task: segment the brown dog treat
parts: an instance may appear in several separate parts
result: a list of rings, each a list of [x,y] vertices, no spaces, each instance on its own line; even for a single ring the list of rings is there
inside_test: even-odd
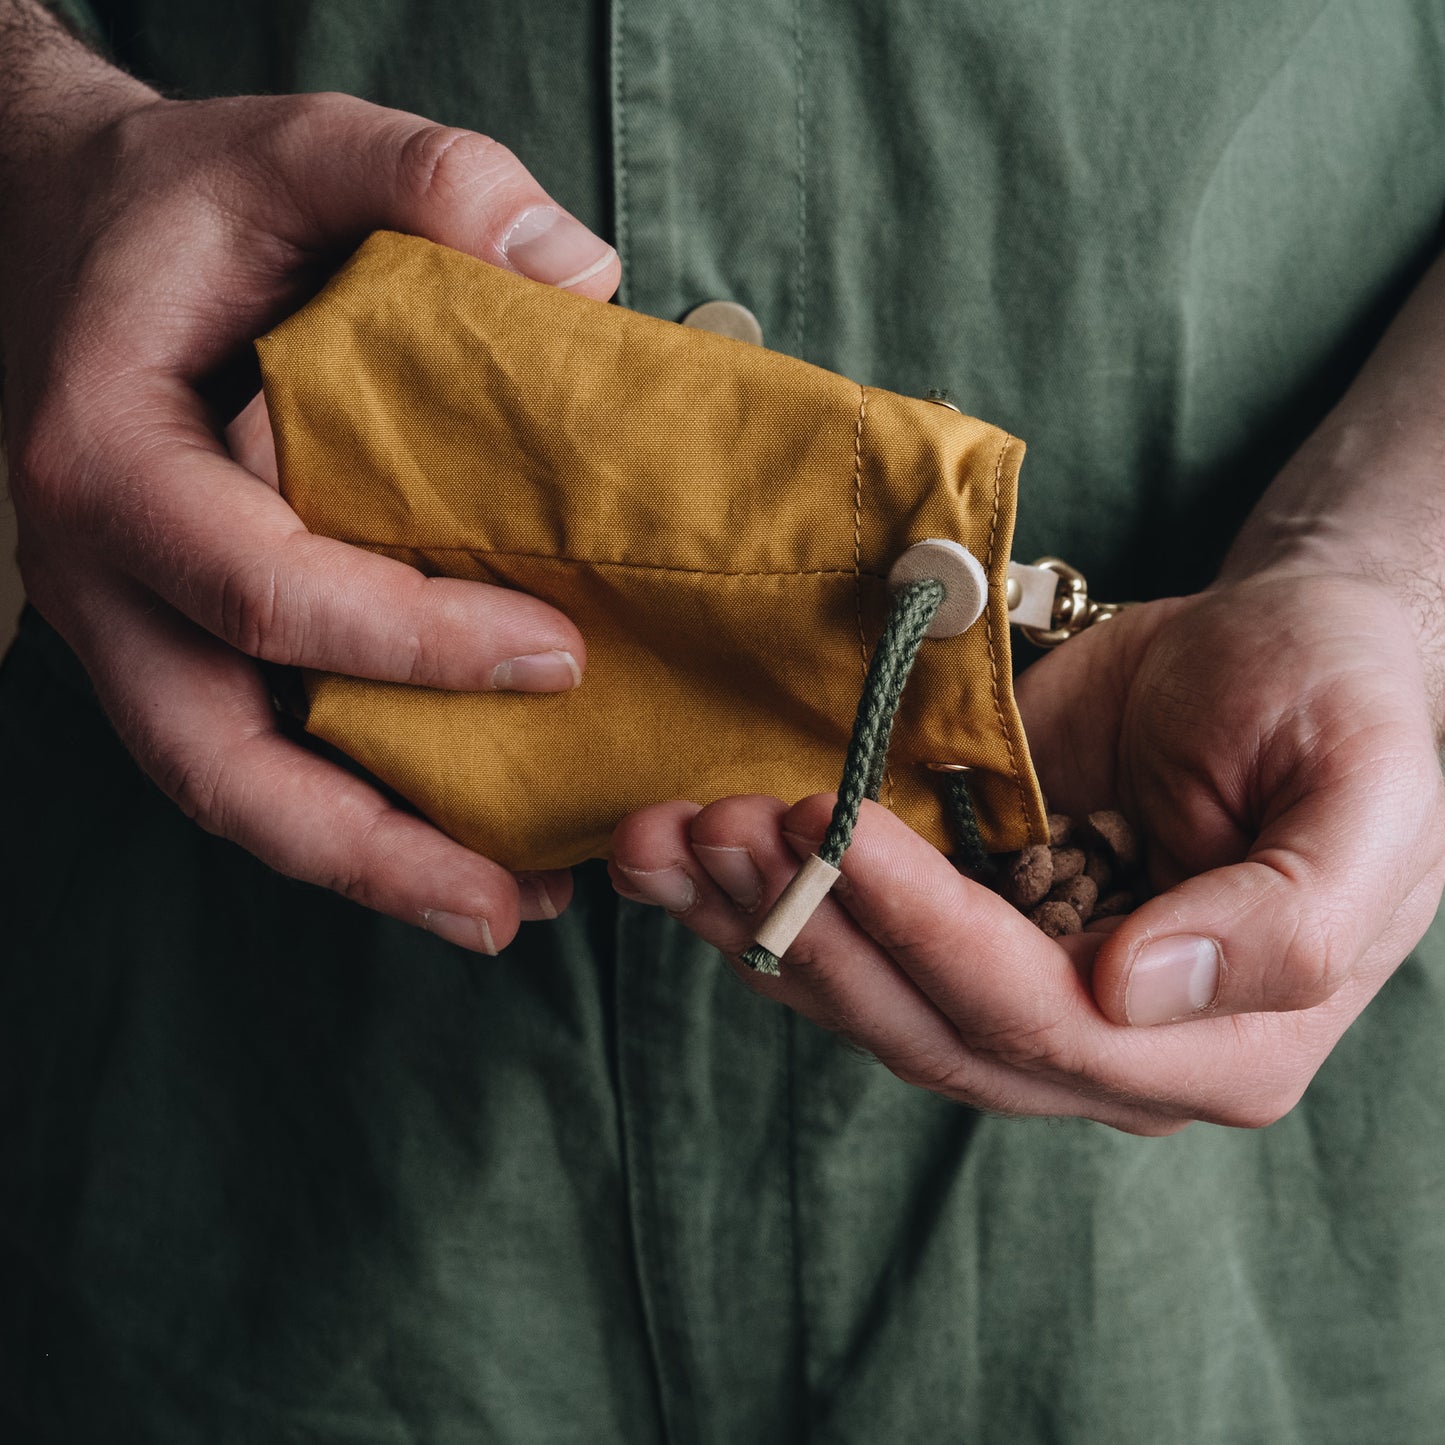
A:
[[[1054,885],[1048,896],[1048,901],[1064,902],[1074,909],[1084,923],[1088,923],[1098,901],[1098,889],[1092,880],[1081,874]]]
[[[1105,846],[1120,863],[1126,867],[1134,866],[1140,860],[1137,839],[1132,827],[1118,811],[1107,810],[1089,814],[1085,827],[1085,833]]]
[[[1073,820],[1065,814],[1049,813],[1047,819],[1050,845],[1056,847],[1067,845],[1073,841]]]
[[[1040,844],[1026,848],[1005,863],[1001,891],[1006,899],[1022,911],[1032,908],[1046,896],[1054,880],[1053,858],[1049,846]]]
[[[1100,898],[1093,910],[1092,917],[1096,919],[1125,915],[1133,910],[1135,903],[1133,895],[1128,890],[1120,890]]]
[[[1031,920],[1047,937],[1056,938],[1081,932],[1082,922],[1078,913],[1065,902],[1049,901],[1041,904],[1029,914]]]
[[[1083,875],[1094,883],[1100,895],[1104,894],[1108,890],[1114,874],[1113,868],[1106,854],[1097,850],[1086,851],[1086,859]]]
[[[1082,849],[1071,846],[1052,848],[1053,867],[1052,882],[1055,884],[1083,874],[1086,859]]]

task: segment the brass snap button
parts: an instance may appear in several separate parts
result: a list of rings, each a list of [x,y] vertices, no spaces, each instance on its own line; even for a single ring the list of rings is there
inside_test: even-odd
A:
[[[763,332],[757,317],[745,306],[735,301],[718,299],[707,301],[691,309],[682,319],[683,325],[708,331],[754,345],[763,345]]]

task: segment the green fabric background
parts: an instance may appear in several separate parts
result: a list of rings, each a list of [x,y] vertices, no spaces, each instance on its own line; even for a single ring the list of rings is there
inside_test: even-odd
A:
[[[1299,1108],[1274,1128],[1141,1141],[1086,1124],[989,1120],[906,1088],[838,1042],[760,1002],[666,918],[614,902],[599,874],[585,874],[575,911],[489,962],[280,878],[185,822],[121,755],[65,649],[32,615],[0,678],[0,811],[0,906],[13,925],[0,979],[0,1437],[23,1442],[335,1442],[1005,1442],[1009,1445],[1430,1445],[1445,1438],[1445,938],[1437,928],[1338,1048]],[[1205,581],[1257,490],[1339,390],[1437,243],[1445,162],[1445,5],[1404,0],[980,0],[976,3],[457,4],[436,0],[133,0],[95,7],[113,46],[145,75],[190,94],[339,88],[497,134],[578,214],[619,239],[631,306],[670,317],[711,296],[744,300],[774,346],[895,391],[935,388],[1028,440],[1017,555],[1062,551],[1107,595],[1157,596]]]

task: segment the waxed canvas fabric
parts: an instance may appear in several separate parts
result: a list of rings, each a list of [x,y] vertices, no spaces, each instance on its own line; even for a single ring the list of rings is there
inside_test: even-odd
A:
[[[0,1438],[72,1445],[432,1442],[1098,1445],[1439,1445],[1445,1413],[1445,1070],[1445,937],[1438,923],[1335,1050],[1296,1110],[1272,1128],[1138,1140],[1082,1123],[988,1119],[908,1089],[847,1047],[741,989],[717,957],[662,915],[614,900],[596,867],[580,869],[577,907],[489,962],[275,875],[181,819],[123,758],[60,642],[32,615],[0,678],[0,816],[0,903],[10,924],[0,956]],[[1202,584],[1272,469],[1327,408],[1438,241],[1445,158],[1445,21],[1435,0],[1027,0],[905,6],[836,3],[460,5],[418,0],[117,0],[97,8],[124,53],[153,77],[196,94],[336,86],[500,135],[577,214],[621,243],[629,307],[671,320],[713,296],[746,302],[773,347],[903,396],[943,387],[968,411],[1028,439],[1015,552],[1069,556],[1104,597],[1149,597]]]
[[[880,799],[943,850],[954,847],[932,762],[967,765],[985,845],[1000,852],[1046,838],[1043,808],[1012,694],[1005,584],[1022,445],[1006,433],[935,403],[869,388],[768,350],[557,291],[418,238],[378,232],[313,302],[258,343],[284,495],[310,529],[385,554],[425,572],[515,587],[552,603],[581,627],[589,655],[584,684],[573,692],[547,695],[456,693],[325,675],[308,677],[309,729],[356,759],[453,836],[511,868],[551,869],[606,855],[614,827],[647,803],[763,792],[792,800],[837,787],[866,669],[888,607],[887,570],[913,542],[941,537],[968,547],[990,582],[987,613],[959,636],[926,641],[897,719]]]

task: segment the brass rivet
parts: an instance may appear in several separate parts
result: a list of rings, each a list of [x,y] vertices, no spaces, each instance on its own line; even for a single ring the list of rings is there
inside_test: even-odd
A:
[[[1009,577],[1006,584],[1006,596],[1007,608],[1011,611],[1018,607],[1022,599],[1022,588],[1017,578]]]

